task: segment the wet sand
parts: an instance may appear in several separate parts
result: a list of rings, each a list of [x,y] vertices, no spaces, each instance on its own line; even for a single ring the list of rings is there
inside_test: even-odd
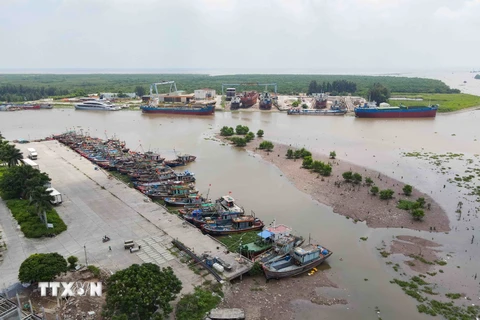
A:
[[[397,236],[396,239],[391,242],[390,253],[393,254],[401,254],[412,259],[403,262],[412,270],[419,273],[424,273],[428,271],[432,271],[435,267],[435,263],[439,258],[438,256],[439,250],[433,249],[442,246],[434,242],[422,238],[411,236]]]
[[[406,228],[416,230],[443,232],[450,232],[449,219],[443,208],[428,195],[419,191],[413,186],[412,195],[408,197],[404,195],[402,189],[405,184],[376,171],[341,160],[328,158],[328,156],[314,153],[312,159],[331,163],[333,168],[331,176],[323,177],[306,169],[301,168],[302,159],[295,160],[286,158],[287,149],[293,148],[284,144],[275,144],[273,151],[269,152],[258,149],[259,144],[264,140],[257,138],[247,145],[246,149],[260,156],[266,161],[278,167],[287,178],[300,190],[310,195],[314,199],[333,208],[333,211],[356,221],[365,221],[368,226],[374,228]],[[423,221],[414,221],[408,211],[396,208],[397,200],[404,199],[413,201],[420,197],[425,198],[426,204],[430,204],[430,209],[425,209],[425,216]],[[391,189],[395,191],[394,198],[390,200],[382,200],[377,196],[371,195],[369,191],[371,187],[364,183],[365,177],[370,177],[379,189]],[[363,176],[363,183],[356,185],[345,181],[341,174],[347,171],[357,172]],[[225,141],[222,137],[217,137]]]

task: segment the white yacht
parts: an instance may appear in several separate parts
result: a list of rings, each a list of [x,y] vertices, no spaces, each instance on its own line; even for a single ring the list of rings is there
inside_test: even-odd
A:
[[[75,109],[80,110],[94,110],[113,111],[117,111],[121,109],[121,108],[122,107],[111,104],[112,103],[108,101],[96,100],[92,100],[88,101],[85,101],[81,103],[75,105]]]

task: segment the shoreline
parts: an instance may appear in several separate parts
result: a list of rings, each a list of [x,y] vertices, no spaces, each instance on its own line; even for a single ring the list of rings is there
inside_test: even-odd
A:
[[[287,150],[294,147],[283,144],[274,144],[273,152],[267,152],[256,148],[264,140],[260,138],[255,138],[244,149],[259,156],[265,161],[276,166],[290,182],[294,184],[297,189],[311,196],[313,200],[332,207],[334,213],[342,215],[357,222],[365,222],[369,228],[405,228],[415,230],[438,232],[450,232],[450,221],[444,209],[429,195],[419,191],[413,186],[412,196],[403,195],[402,188],[406,184],[376,171],[339,159],[330,159],[327,155],[315,153],[311,154],[313,159],[332,164],[332,174],[327,177],[322,177],[305,169],[301,168],[302,159],[295,160],[285,158]],[[374,196],[369,193],[370,187],[363,182],[357,185],[345,182],[341,174],[347,171],[358,172],[363,178],[370,177],[381,190],[389,188],[396,192],[391,200],[381,200],[378,195]],[[414,221],[409,212],[396,207],[398,200],[403,199],[413,201],[420,197],[425,198],[426,204],[430,204],[430,209],[425,209],[425,216],[423,221]],[[229,141],[217,134],[216,138],[225,143],[232,145]]]

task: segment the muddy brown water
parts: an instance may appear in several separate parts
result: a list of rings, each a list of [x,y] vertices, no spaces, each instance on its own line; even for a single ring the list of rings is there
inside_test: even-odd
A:
[[[444,292],[460,292],[468,294],[473,300],[467,303],[479,303],[479,283],[472,278],[480,268],[479,254],[480,228],[479,221],[472,212],[479,206],[446,179],[457,173],[464,176],[465,163],[460,161],[450,163],[452,175],[437,174],[427,161],[402,157],[401,152],[418,151],[429,151],[437,153],[458,152],[472,158],[480,151],[479,111],[475,111],[446,115],[439,115],[434,119],[374,119],[357,119],[353,117],[297,117],[279,113],[246,112],[228,113],[218,112],[212,117],[192,117],[153,115],[144,115],[137,111],[95,112],[55,109],[51,110],[8,112],[0,112],[0,130],[7,139],[36,139],[73,129],[83,129],[85,133],[103,138],[114,135],[125,141],[131,149],[159,151],[168,158],[174,158],[174,151],[195,154],[198,161],[184,168],[193,171],[197,177],[197,188],[206,194],[211,183],[210,196],[214,198],[230,193],[249,213],[251,209],[268,224],[273,222],[291,225],[298,234],[314,239],[334,252],[329,262],[328,276],[344,290],[341,298],[347,299],[350,304],[331,307],[313,305],[308,302],[296,303],[297,319],[318,319],[319,310],[330,319],[356,318],[373,319],[377,316],[375,307],[379,307],[382,319],[420,319],[430,317],[418,314],[415,301],[403,293],[398,286],[388,283],[394,277],[400,277],[375,250],[383,241],[389,243],[393,236],[404,234],[422,237],[445,245],[442,257],[451,252],[447,266],[440,267],[446,272],[434,278]],[[335,150],[338,158],[371,168],[406,182],[432,195],[446,210],[451,221],[452,230],[448,235],[399,229],[372,229],[336,214],[327,206],[317,203],[292,185],[279,170],[250,153],[209,140],[223,125],[234,126],[238,124],[247,125],[254,131],[264,129],[266,139],[325,153]],[[463,218],[457,222],[456,206],[459,201],[463,202]],[[403,265],[400,257],[389,257]],[[360,241],[359,237],[368,237],[368,242]],[[470,238],[476,234],[473,245]]]

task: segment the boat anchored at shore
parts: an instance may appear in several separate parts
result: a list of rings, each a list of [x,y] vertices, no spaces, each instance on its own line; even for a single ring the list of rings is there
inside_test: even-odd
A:
[[[202,226],[202,231],[207,234],[214,236],[222,236],[250,231],[260,230],[264,228],[264,223],[259,219],[252,215],[253,216],[238,216],[232,219],[232,223],[229,225],[220,225],[213,221],[212,222],[208,221]]]
[[[347,111],[345,110],[339,109],[335,110],[331,109],[327,110],[323,109],[308,109],[296,108],[292,108],[287,111],[288,116],[289,115],[307,115],[328,116],[341,116],[345,115]]]
[[[280,256],[262,265],[266,280],[273,279],[277,279],[299,275],[300,274],[309,271],[323,263],[326,259],[332,255],[331,251],[319,245],[308,244],[307,246],[297,247],[291,251],[293,252]]]
[[[414,106],[408,107],[402,105],[398,107],[391,106],[385,107],[378,107],[375,102],[370,102],[358,107],[354,109],[356,117],[363,118],[412,118],[431,117],[435,117],[439,106],[438,105],[422,106]]]
[[[121,110],[121,107],[119,106],[114,105],[107,101],[96,100],[92,100],[90,101],[85,101],[81,103],[75,105],[75,109],[78,110],[86,110],[105,111],[116,111]]]

